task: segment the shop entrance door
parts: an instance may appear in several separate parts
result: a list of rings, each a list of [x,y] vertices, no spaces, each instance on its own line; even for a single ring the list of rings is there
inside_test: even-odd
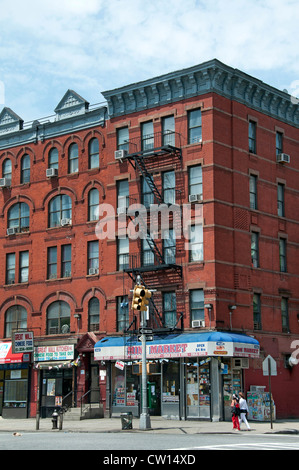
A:
[[[148,377],[147,392],[148,406],[149,410],[149,414],[153,416],[160,416],[161,414],[161,374],[152,374]]]

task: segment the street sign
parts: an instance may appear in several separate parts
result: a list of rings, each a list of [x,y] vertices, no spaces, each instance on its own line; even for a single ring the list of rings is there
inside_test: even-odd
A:
[[[269,355],[268,355],[262,364],[263,374],[265,376],[269,376],[269,368],[270,370],[270,375],[273,376],[277,376],[277,365],[275,360]]]
[[[152,335],[153,333],[153,329],[151,328],[140,328],[139,331],[140,334],[147,334]]]
[[[145,335],[146,342],[147,341],[153,341],[153,339],[154,339],[152,335]],[[141,335],[137,337],[138,342],[139,341],[142,341],[142,335]]]

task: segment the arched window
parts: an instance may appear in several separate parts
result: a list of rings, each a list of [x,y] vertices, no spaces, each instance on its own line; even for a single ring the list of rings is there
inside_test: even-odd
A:
[[[88,220],[91,221],[98,220],[99,218],[99,191],[94,188],[89,191],[88,198]]]
[[[96,168],[100,167],[99,166],[99,142],[97,138],[92,138],[89,142],[89,147],[88,145],[89,153],[89,169]]]
[[[88,306],[88,331],[99,331],[100,310],[100,306],[99,301],[96,297],[92,297],[89,301]]]
[[[58,149],[55,147],[54,147],[50,149],[48,156],[48,168],[53,168],[58,170]]]
[[[72,201],[70,197],[66,195],[58,195],[51,200],[49,204],[49,227],[55,227],[63,225],[67,225],[71,224],[72,214]]]
[[[8,228],[12,228],[17,229],[14,231],[20,232],[24,232],[29,230],[29,213],[30,215],[29,206],[25,203],[16,203],[9,209],[8,214]]]
[[[69,333],[70,329],[70,306],[66,302],[62,301],[54,301],[47,309],[47,335],[56,334],[62,334]]]
[[[22,157],[21,162],[21,184],[27,183],[30,182],[30,158],[28,154],[26,154]]]
[[[26,329],[27,327],[27,312],[25,308],[19,305],[15,305],[11,307],[6,311],[5,320],[5,337],[7,338],[12,336],[12,330],[15,329]]]
[[[5,159],[2,165],[2,177],[6,179],[6,184],[9,185],[11,184],[12,172],[12,165],[11,160],[7,158],[8,159]]]
[[[69,147],[68,152],[68,172],[71,173],[75,173],[79,171],[78,164],[78,156],[79,158],[78,150],[78,146],[76,143],[72,143]]]

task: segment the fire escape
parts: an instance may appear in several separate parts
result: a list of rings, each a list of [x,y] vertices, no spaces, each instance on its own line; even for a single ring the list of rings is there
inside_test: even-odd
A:
[[[184,186],[182,168],[181,135],[172,131],[160,132],[128,141],[127,150],[122,150],[115,152],[115,158],[122,161],[127,160],[134,169],[140,182],[139,194],[136,199],[147,209],[145,217],[139,217],[138,210],[136,213],[128,211],[127,216],[134,223],[138,224],[144,235],[144,239],[138,239],[138,251],[129,255],[128,267],[124,269],[135,284],[138,277],[145,287],[154,291],[150,301],[148,326],[157,332],[166,332],[183,329],[183,321],[185,310],[185,303],[182,266],[179,261],[183,253],[183,242],[182,237],[174,238],[175,229],[181,230],[181,208],[184,195]],[[169,208],[174,206],[179,208],[175,215],[171,210],[166,212],[168,217],[169,230],[167,239],[161,236],[161,219],[163,211],[154,212],[153,208]],[[170,291],[176,294],[171,296],[168,314],[165,315],[165,301],[164,297]],[[158,237],[151,233],[151,217],[155,217],[159,233]],[[172,184],[163,182],[163,176],[167,173],[171,176]],[[136,321],[131,323],[136,326]]]

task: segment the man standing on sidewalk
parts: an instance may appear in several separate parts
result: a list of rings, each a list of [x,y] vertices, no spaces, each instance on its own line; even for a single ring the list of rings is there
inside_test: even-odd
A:
[[[239,397],[240,415],[239,420],[240,426],[241,428],[241,423],[244,422],[246,426],[248,431],[252,430],[251,429],[247,420],[247,414],[249,411],[248,407],[244,394],[241,392],[239,392]]]

